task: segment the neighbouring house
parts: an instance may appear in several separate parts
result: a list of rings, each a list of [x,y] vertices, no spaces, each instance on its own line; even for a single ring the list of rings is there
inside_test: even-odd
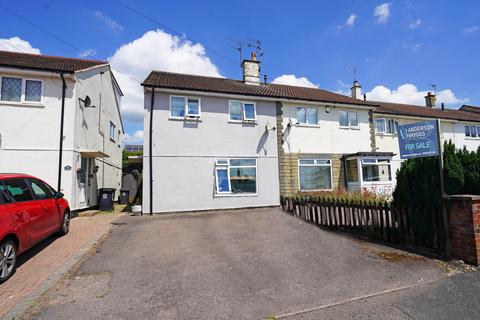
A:
[[[400,168],[401,163],[397,133],[397,126],[399,125],[429,120],[440,120],[440,137],[442,144],[446,141],[451,140],[457,148],[461,148],[465,147],[470,151],[476,151],[480,146],[480,107],[463,106],[459,109],[447,109],[443,105],[439,108],[435,106],[435,95],[428,93],[425,106],[411,105],[395,103],[379,102],[370,102],[378,105],[373,112],[374,130],[374,149],[380,152],[392,152],[394,155],[391,162],[392,184],[393,188],[396,183],[396,171]],[[378,180],[384,180],[381,174],[381,169],[386,167],[379,166],[376,170]]]
[[[99,187],[111,188],[120,189],[122,170],[122,147],[121,143],[124,132],[120,112],[120,101],[123,94],[114,77],[108,62],[100,61],[0,51],[0,172],[15,172],[32,174],[41,178],[63,193],[70,204],[72,211],[96,206]]]

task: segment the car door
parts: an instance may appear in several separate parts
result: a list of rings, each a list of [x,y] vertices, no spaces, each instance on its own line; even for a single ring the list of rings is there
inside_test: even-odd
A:
[[[54,193],[42,181],[35,179],[27,179],[27,182],[30,187],[33,194],[34,199],[33,201],[44,210],[44,215],[42,218],[42,227],[46,233],[50,234],[58,230],[60,225],[60,218],[59,209],[56,202],[54,198]]]
[[[25,248],[28,248],[44,238],[48,233],[45,227],[45,222],[44,220],[46,213],[42,206],[34,200],[31,190],[24,178],[15,178],[3,180],[3,183],[9,196],[15,201],[14,206],[14,213],[18,222],[22,227],[21,231]]]

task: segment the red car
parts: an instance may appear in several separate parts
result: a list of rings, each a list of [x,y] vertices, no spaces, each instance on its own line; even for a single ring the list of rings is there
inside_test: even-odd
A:
[[[25,174],[0,174],[0,283],[6,281],[14,272],[18,255],[53,234],[65,235],[69,232],[70,216],[70,211],[68,203],[63,197],[62,193],[56,191],[42,180]]]

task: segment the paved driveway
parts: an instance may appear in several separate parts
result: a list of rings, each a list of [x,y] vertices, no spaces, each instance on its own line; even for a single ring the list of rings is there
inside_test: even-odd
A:
[[[123,217],[116,221],[125,225],[115,228],[96,254],[88,258],[73,277],[57,288],[39,307],[35,318],[46,319],[262,319],[275,315],[289,315],[295,318],[304,311],[322,306],[357,300],[361,298],[421,285],[440,279],[445,273],[435,261],[320,229],[275,209],[257,209],[220,212],[138,217]]]

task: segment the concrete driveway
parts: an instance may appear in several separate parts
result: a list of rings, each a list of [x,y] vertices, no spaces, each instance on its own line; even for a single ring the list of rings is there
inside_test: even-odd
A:
[[[288,318],[303,318],[327,306],[335,306],[417,288],[439,280],[446,275],[436,261],[320,229],[275,209],[263,209],[137,217],[123,217],[115,222],[121,225],[114,229],[96,253],[86,259],[77,271],[48,295],[29,315],[39,319],[261,319],[276,316]]]

